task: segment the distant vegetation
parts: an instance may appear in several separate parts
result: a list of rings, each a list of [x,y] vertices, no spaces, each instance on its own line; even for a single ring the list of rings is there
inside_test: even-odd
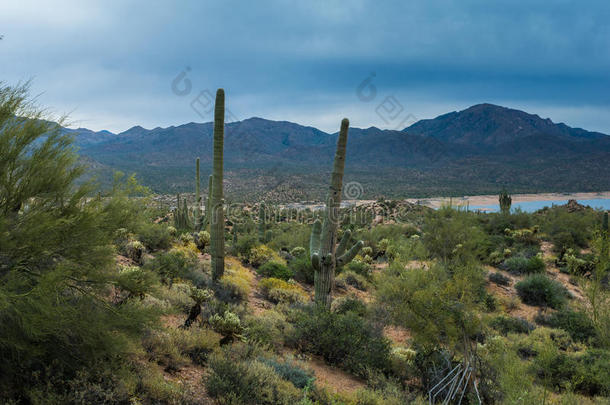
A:
[[[215,165],[212,199],[204,193],[196,160],[190,161],[189,192],[196,196],[176,204],[159,200],[132,175],[116,173],[108,190],[99,192],[94,184],[76,182],[83,172],[70,137],[29,103],[27,87],[0,87],[0,243],[0,393],[3,404],[155,404],[384,405],[440,403],[453,395],[453,403],[518,404],[604,404],[610,396],[610,241],[607,213],[576,205],[551,207],[531,214],[518,211],[484,214],[448,206],[435,210],[402,201],[381,198],[363,206],[339,209],[332,192],[341,192],[342,159],[350,155],[347,119],[341,124],[342,142],[326,145],[338,156],[329,189],[326,211],[285,209],[267,200],[230,209],[222,201],[222,144],[224,140],[222,120],[217,118]],[[218,92],[217,114],[220,118],[225,93]]]

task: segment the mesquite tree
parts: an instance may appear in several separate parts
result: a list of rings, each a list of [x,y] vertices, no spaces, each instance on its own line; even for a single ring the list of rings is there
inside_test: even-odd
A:
[[[335,270],[351,261],[363,246],[363,242],[359,241],[347,251],[347,246],[350,241],[351,235],[350,231],[345,232],[338,246],[336,244],[342,188],[349,123],[348,119],[343,119],[338,140],[333,169],[322,223],[318,220],[314,223],[310,241],[310,254],[312,265],[315,270],[314,282],[315,288],[315,302],[329,309],[332,299],[332,290],[334,283]]]

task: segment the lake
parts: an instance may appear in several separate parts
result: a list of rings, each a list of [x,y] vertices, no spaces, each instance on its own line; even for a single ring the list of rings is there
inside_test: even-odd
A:
[[[525,212],[534,212],[545,207],[550,207],[553,205],[565,205],[568,200],[545,200],[537,201],[517,202],[512,204],[511,211],[513,211],[518,208]],[[593,208],[600,208],[606,210],[610,210],[610,199],[606,198],[598,198],[596,199],[583,199],[577,200],[579,204],[591,206]],[[494,204],[492,205],[473,205],[469,206],[469,210],[481,210],[487,212],[499,212],[499,204]]]

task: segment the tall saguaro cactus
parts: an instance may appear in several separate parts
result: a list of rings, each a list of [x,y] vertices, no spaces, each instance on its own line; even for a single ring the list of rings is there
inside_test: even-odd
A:
[[[211,209],[210,225],[211,237],[211,267],[213,279],[218,280],[224,274],[224,216],[223,207],[224,203],[223,196],[223,158],[224,136],[224,110],[225,95],[223,89],[218,89],[216,94],[214,120],[213,170],[210,207]]]
[[[350,231],[345,232],[338,246],[336,245],[344,170],[349,123],[348,119],[343,119],[338,140],[330,186],[326,199],[326,205],[322,224],[318,219],[314,224],[310,240],[310,254],[312,265],[315,270],[314,282],[315,286],[315,302],[329,309],[332,299],[332,290],[334,283],[335,270],[351,261],[363,246],[363,242],[359,241],[347,251],[347,246],[350,241],[351,235]]]
[[[509,213],[510,211],[511,206],[512,202],[512,198],[511,197],[505,189],[503,189],[499,196],[499,203],[501,211],[501,212],[505,213]]]

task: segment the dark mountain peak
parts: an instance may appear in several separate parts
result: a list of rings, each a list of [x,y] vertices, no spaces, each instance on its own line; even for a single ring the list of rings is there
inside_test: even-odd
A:
[[[544,119],[537,115],[510,108],[487,103],[482,103],[470,107],[462,111],[445,114],[433,119],[419,121],[404,130],[409,133],[432,137],[438,140],[453,143],[486,146],[496,146],[532,137],[569,138],[583,138],[598,139],[605,135],[570,127],[564,124],[554,124],[550,118]]]
[[[119,133],[120,136],[127,136],[138,135],[149,131],[139,125],[136,125],[123,132]]]

